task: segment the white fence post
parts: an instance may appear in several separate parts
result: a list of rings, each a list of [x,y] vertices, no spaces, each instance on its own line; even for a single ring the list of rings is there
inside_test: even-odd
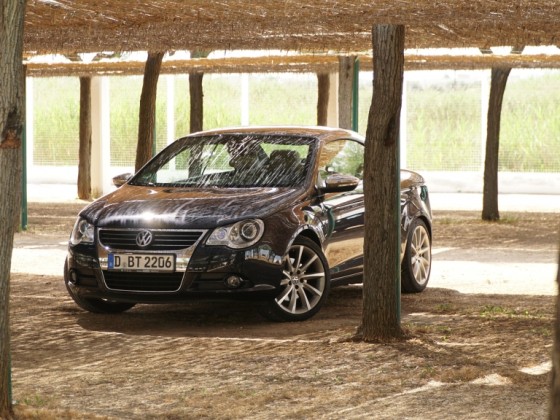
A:
[[[166,107],[167,131],[167,144],[172,143],[175,139],[176,135],[175,130],[175,76],[173,75],[166,75],[166,91],[167,89],[166,101],[167,109]]]
[[[106,77],[93,77],[91,82],[92,84],[92,93],[91,97],[92,103],[91,109],[92,115],[92,152],[91,173],[92,193],[93,197],[98,197],[110,191],[111,187],[110,158],[110,113],[109,90],[109,79]]]
[[[408,80],[406,73],[404,73],[403,78],[402,105],[401,103],[400,129],[399,131],[400,135],[400,168],[407,168],[407,144],[408,140],[407,123],[407,84]]]
[[[480,154],[481,158],[480,165],[480,171],[484,174],[485,158],[486,149],[487,127],[487,122],[488,112],[490,93],[490,70],[482,70],[481,73],[481,98],[480,102],[481,106],[480,148]]]
[[[26,138],[26,154],[25,158],[27,162],[27,170],[29,171],[34,165],[34,79],[30,77],[26,77]]]
[[[249,112],[249,73],[245,73],[241,75],[241,126],[248,126],[250,121]]]

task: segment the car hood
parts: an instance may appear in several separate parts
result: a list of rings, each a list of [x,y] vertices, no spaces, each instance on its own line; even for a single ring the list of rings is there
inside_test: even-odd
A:
[[[98,227],[149,228],[197,228],[204,229],[231,223],[244,218],[263,218],[278,210],[294,204],[303,193],[302,189],[272,188],[221,189],[216,188],[200,189],[189,188],[143,187],[124,184],[121,188],[99,199],[84,209],[80,214]]]

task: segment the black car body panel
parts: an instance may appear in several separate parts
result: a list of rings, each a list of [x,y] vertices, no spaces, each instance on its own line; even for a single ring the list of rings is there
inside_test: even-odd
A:
[[[81,211],[69,245],[66,274],[68,291],[76,298],[105,300],[111,302],[171,302],[196,297],[234,297],[267,299],[278,295],[285,277],[286,255],[298,237],[306,237],[318,245],[328,263],[329,277],[333,285],[361,282],[363,266],[364,204],[361,180],[360,154],[363,147],[363,138],[347,130],[298,127],[217,130],[191,135],[177,141],[159,154],[119,189],[99,199]],[[431,211],[427,189],[421,176],[413,172],[403,170],[401,184],[401,241],[404,253],[408,228],[414,220],[422,219],[431,233]],[[255,157],[250,167],[255,186],[238,174],[230,144],[241,145]],[[294,175],[289,169],[275,174],[276,166],[263,166],[277,156],[296,155]],[[240,229],[247,229],[246,236],[260,235],[255,243],[238,247],[235,243],[221,244]],[[345,181],[357,180],[351,187],[341,184],[340,192],[325,187],[329,173],[347,173]],[[153,259],[154,266],[115,269],[116,259],[130,258],[133,267],[135,258]],[[183,163],[190,173],[186,179],[167,181],[165,177],[174,176]],[[145,233],[153,241],[147,246],[138,243],[138,238]],[[89,230],[90,242],[81,239],[81,228]],[[189,155],[180,163],[180,152],[190,147]],[[218,165],[215,169],[200,168],[201,163]],[[176,267],[169,272],[162,264]],[[210,152],[203,150],[209,143],[212,147]],[[173,165],[166,162],[173,156]],[[236,281],[226,281],[234,275]]]
[[[124,185],[119,189],[82,210],[80,215],[94,223],[97,227],[150,228],[173,228],[180,229],[185,227],[206,229],[250,217],[262,218],[280,208],[288,206],[296,200],[301,191],[283,188],[218,189],[213,188],[204,192],[204,197],[194,188],[162,187],[142,187],[130,185]]]

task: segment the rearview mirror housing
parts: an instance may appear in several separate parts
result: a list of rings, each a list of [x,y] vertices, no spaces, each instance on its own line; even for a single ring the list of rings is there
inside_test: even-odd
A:
[[[324,186],[320,188],[321,192],[325,193],[344,192],[351,191],[355,189],[359,185],[360,181],[359,179],[353,176],[345,174],[332,174],[326,177]]]
[[[120,187],[126,183],[132,176],[132,174],[130,173],[125,173],[116,176],[112,178],[112,181],[113,185],[117,187],[117,188]]]

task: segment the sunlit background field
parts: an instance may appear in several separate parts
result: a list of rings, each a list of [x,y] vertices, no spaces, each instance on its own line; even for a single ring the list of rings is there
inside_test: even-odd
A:
[[[406,165],[411,169],[430,171],[477,171],[481,169],[485,135],[484,120],[490,77],[490,71],[434,71],[406,73],[406,89],[405,102],[406,132],[403,136],[403,145],[406,149]],[[512,70],[504,98],[500,139],[500,170],[515,172],[560,172],[560,160],[557,153],[560,143],[560,70]],[[79,82],[77,78],[37,78],[33,80],[34,126],[33,165],[76,166],[78,157]],[[255,74],[249,76],[249,123],[253,125],[316,124],[317,79],[314,74]],[[137,139],[139,98],[142,84],[142,76],[110,77],[111,166],[133,166]],[[220,75],[204,75],[204,129],[241,125],[242,74]],[[184,75],[173,78],[174,130],[176,138],[188,134],[189,118],[188,77]],[[161,75],[158,88],[156,133],[158,150],[165,146],[167,139],[167,85],[171,79]],[[372,93],[372,73],[361,71],[359,87],[359,132],[365,134]]]

